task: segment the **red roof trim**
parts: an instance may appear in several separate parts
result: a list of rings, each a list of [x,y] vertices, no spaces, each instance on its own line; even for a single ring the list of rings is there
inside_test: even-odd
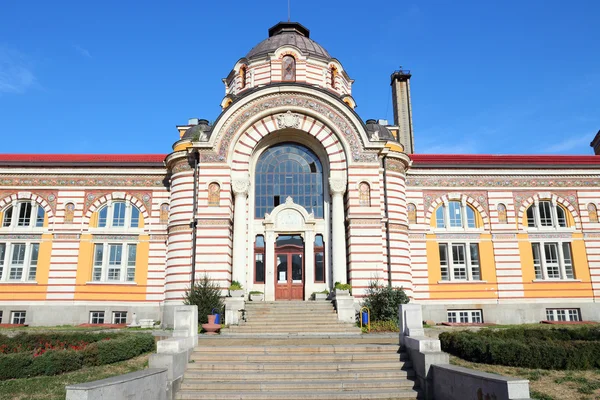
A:
[[[25,163],[55,163],[59,164],[66,163],[113,163],[117,164],[130,163],[162,163],[167,155],[161,154],[0,154],[0,162],[7,162],[12,164]]]
[[[413,165],[426,164],[445,165],[463,165],[467,164],[486,165],[589,165],[600,166],[600,156],[559,155],[466,155],[424,154],[412,154],[408,156],[413,161]]]

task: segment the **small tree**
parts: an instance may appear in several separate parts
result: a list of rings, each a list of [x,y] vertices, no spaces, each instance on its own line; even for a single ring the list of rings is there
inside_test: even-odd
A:
[[[372,321],[393,321],[398,323],[398,313],[399,305],[408,303],[409,299],[402,288],[388,286],[379,284],[379,281],[370,281],[365,299],[364,297],[363,305],[369,308]]]
[[[196,305],[198,308],[198,322],[201,324],[208,323],[208,315],[212,314],[212,310],[215,309],[220,313],[224,308],[224,304],[221,295],[221,290],[217,284],[210,280],[210,278],[205,274],[202,278],[194,282],[194,284],[190,289],[186,290],[184,297],[184,304],[189,305]]]

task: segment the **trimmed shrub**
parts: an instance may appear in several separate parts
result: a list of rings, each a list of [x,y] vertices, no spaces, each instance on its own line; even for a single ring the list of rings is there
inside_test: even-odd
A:
[[[112,363],[129,359],[150,351],[154,350],[155,344],[153,336],[146,334],[138,334],[128,336],[122,335],[115,339],[98,341],[90,344],[80,351],[70,350],[49,350],[38,356],[34,356],[32,352],[24,352],[8,354],[0,354],[0,380],[19,378],[43,375],[54,375],[79,369],[83,366],[94,366]]]
[[[600,341],[594,340],[595,334],[593,329],[527,329],[517,328],[504,330],[484,330],[477,332],[462,331],[441,333],[439,337],[442,345],[442,350],[466,360],[474,362],[528,368],[555,369],[563,370],[600,368]]]
[[[198,321],[200,324],[204,324],[208,323],[208,315],[211,314],[213,309],[219,310],[220,313],[224,306],[221,296],[221,290],[219,286],[208,277],[208,275],[204,275],[201,279],[195,281],[193,286],[185,292],[184,299],[184,304],[189,305],[196,305],[198,308]]]
[[[381,285],[376,281],[369,282],[369,288],[367,289],[367,293],[362,305],[369,308],[371,317],[371,321],[394,321],[397,325],[398,321],[398,309],[401,304],[406,304],[410,301],[402,288]]]
[[[67,333],[50,333],[44,334],[23,332],[11,338],[4,335],[0,335],[0,354],[5,353],[30,352],[39,349],[49,348],[56,349],[56,348],[67,349],[74,347],[79,348],[91,343],[107,339],[113,339],[125,336],[120,333],[87,333],[83,332]]]

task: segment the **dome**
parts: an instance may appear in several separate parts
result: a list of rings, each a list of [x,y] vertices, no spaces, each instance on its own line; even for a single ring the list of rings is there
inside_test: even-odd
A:
[[[273,52],[282,46],[291,45],[299,48],[303,54],[326,59],[332,58],[327,51],[320,45],[309,38],[310,31],[305,27],[299,23],[293,22],[280,22],[269,29],[269,37],[261,42],[249,51],[245,58],[249,59],[256,58]]]
[[[380,125],[377,121],[373,119],[368,119],[365,124],[367,131],[372,139],[373,140],[396,140],[392,133],[391,133],[387,127]]]
[[[181,139],[188,139],[194,141],[208,141],[209,138],[212,132],[212,126],[210,126],[208,120],[200,119],[197,124],[192,126],[186,130]]]

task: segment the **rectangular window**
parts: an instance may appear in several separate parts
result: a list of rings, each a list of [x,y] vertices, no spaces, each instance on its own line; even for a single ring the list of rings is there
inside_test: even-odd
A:
[[[466,263],[465,248],[464,244],[452,244],[452,258],[454,279],[459,280],[466,280],[467,278]]]
[[[93,324],[104,324],[104,318],[105,314],[104,311],[94,311],[90,312],[90,323]]]
[[[325,281],[325,277],[324,256],[324,252],[320,251],[315,253],[315,282],[320,283],[326,282]]]
[[[113,213],[112,226],[115,227],[123,227],[125,226],[125,222],[126,204],[123,202],[114,202],[112,206],[113,208]]]
[[[449,279],[449,272],[447,244],[440,243],[439,246],[440,261],[441,271],[441,280],[446,281],[450,280]]]
[[[439,228],[445,228],[445,223],[444,212],[445,208],[444,206],[440,206],[436,211],[436,227]]]
[[[107,223],[108,207],[103,207],[98,214],[98,227],[106,227]]]
[[[28,278],[26,278],[30,281],[35,281],[36,277],[38,260],[39,252],[39,244],[37,243],[33,243],[30,247],[30,253]]]
[[[126,324],[127,322],[127,312],[123,312],[121,311],[119,312],[113,312],[113,324]]]
[[[137,228],[139,226],[140,218],[140,213],[138,208],[134,206],[132,206],[131,209],[131,222],[130,226],[133,228]]]
[[[549,321],[565,321],[563,322],[572,321],[582,321],[580,309],[576,309],[546,309],[546,319]]]
[[[570,243],[562,243],[562,246],[564,263],[566,278],[569,279],[574,279],[573,265],[572,263],[571,248]]]
[[[24,311],[12,311],[11,316],[11,320],[12,324],[18,324],[20,325],[25,324],[26,316],[26,312]]]
[[[45,217],[45,213],[43,208],[42,207],[38,205],[37,208],[37,214],[35,226],[38,227],[43,227]]]
[[[4,243],[0,243],[0,281],[3,277],[4,269],[6,253],[6,244]]]
[[[22,278],[25,260],[26,248],[26,243],[18,243],[12,245],[12,254],[10,267],[9,280],[21,280]]]
[[[128,254],[127,261],[127,276],[126,280],[131,282],[135,280],[136,254],[137,256],[137,245],[135,244],[131,244],[127,245]]]
[[[539,203],[540,225],[543,226],[553,226],[552,211],[551,203],[547,201],[543,201]]]
[[[255,239],[254,248],[254,267],[255,269],[254,274],[256,283],[265,283],[265,243],[263,235],[257,235]]]
[[[548,278],[553,279],[560,279],[560,270],[558,252],[558,248],[557,243],[545,243],[544,246],[545,264]]]
[[[107,280],[110,281],[116,281],[120,280],[121,267],[122,257],[122,244],[108,244],[109,250],[108,269]]]
[[[0,325],[2,323],[3,311],[0,311]]]
[[[103,244],[94,244],[94,259],[93,272],[92,281],[102,281],[102,272],[103,262],[104,248]]]
[[[447,310],[447,321],[450,323],[467,323],[478,324],[483,323],[482,310]]]
[[[474,243],[475,244],[470,244],[470,258],[472,275],[472,279],[475,280],[481,280],[480,268],[479,255],[478,244]]]
[[[543,279],[542,266],[541,261],[540,244],[538,243],[532,243],[533,260],[534,264],[535,275],[536,279]]]

